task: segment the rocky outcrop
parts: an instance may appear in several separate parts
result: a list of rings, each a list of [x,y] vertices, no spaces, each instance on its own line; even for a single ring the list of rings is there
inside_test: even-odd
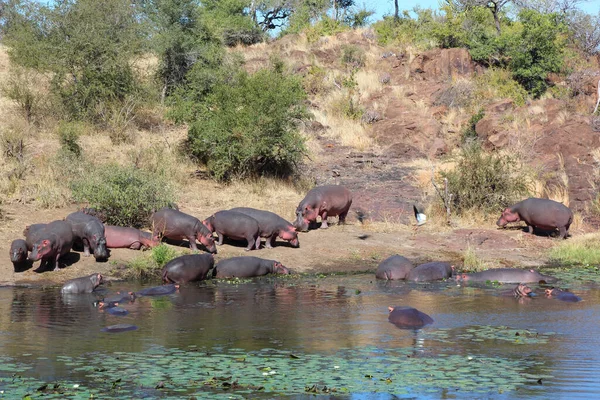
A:
[[[410,64],[410,74],[412,78],[427,80],[445,80],[452,77],[473,75],[476,69],[475,65],[467,49],[459,48],[454,48],[450,49],[434,49],[418,55]]]

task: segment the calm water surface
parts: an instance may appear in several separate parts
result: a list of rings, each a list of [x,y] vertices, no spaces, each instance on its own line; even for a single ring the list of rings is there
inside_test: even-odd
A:
[[[94,301],[103,295],[61,296],[58,288],[40,289],[0,288],[0,397],[19,398],[25,395],[65,398],[152,398],[227,397],[240,398],[306,398],[312,393],[328,396],[347,396],[358,399],[419,398],[597,398],[600,394],[600,290],[593,284],[571,287],[584,301],[570,304],[542,296],[522,301],[501,294],[514,287],[457,286],[454,282],[415,284],[376,281],[371,274],[322,278],[264,279],[245,283],[207,282],[181,287],[179,292],[165,297],[143,297],[123,306],[130,314],[116,317],[96,308]],[[387,321],[387,306],[410,305],[432,316],[435,323],[418,331],[400,329]],[[134,324],[139,330],[113,334],[101,332],[107,325]],[[105,293],[142,288],[128,283],[115,283],[105,289]],[[60,384],[56,390],[37,390],[43,383]],[[237,379],[239,387],[228,386]]]

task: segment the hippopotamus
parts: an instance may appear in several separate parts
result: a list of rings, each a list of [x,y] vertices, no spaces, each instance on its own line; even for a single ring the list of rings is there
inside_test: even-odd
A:
[[[28,255],[28,250],[26,241],[22,239],[17,239],[12,241],[10,249],[10,258],[13,265],[15,271],[22,271],[26,264]]]
[[[422,264],[409,271],[405,279],[417,282],[423,282],[441,280],[449,278],[452,276],[454,268],[450,263],[444,262],[432,262],[428,263]]]
[[[218,262],[213,270],[212,276],[218,278],[245,278],[261,276],[273,273],[276,274],[289,274],[289,270],[279,262],[274,260],[269,260],[256,257],[246,256],[234,257]]]
[[[411,261],[404,257],[399,255],[393,255],[382,261],[378,266],[376,273],[376,279],[395,280],[401,280],[405,279],[411,270],[415,268]]]
[[[129,311],[121,307],[115,306],[113,307],[111,307],[107,308],[107,312],[112,315],[119,316],[124,316],[129,314]]]
[[[541,282],[550,283],[556,282],[557,278],[550,276],[541,274],[533,269],[527,270],[508,268],[497,268],[475,273],[467,274],[459,274],[455,277],[458,280],[476,282],[485,282],[487,281],[503,283],[537,283]]]
[[[155,247],[160,244],[159,236],[153,237],[151,233],[142,231],[138,229],[130,227],[122,227],[109,225],[105,225],[106,245],[109,248],[127,248],[136,250]]]
[[[48,224],[42,223],[27,225],[23,232],[23,237],[24,235],[28,251],[31,251],[35,242],[37,242],[42,231]]]
[[[98,302],[99,308],[111,308],[123,303],[128,302],[135,302],[135,293],[131,292],[124,292],[126,293],[117,292],[115,295],[104,297],[102,301]]]
[[[504,296],[517,297],[515,298],[528,297],[532,297],[534,294],[531,288],[525,284],[523,283],[519,283],[514,289],[505,293],[503,293]]]
[[[316,222],[318,216],[320,216],[322,221],[321,226],[322,230],[328,228],[327,219],[328,216],[339,216],[339,224],[344,223],[349,209],[352,203],[352,196],[349,190],[343,186],[333,185],[317,186],[310,190],[299,204],[296,210],[296,218],[294,225],[297,230],[304,231],[308,230],[310,222]]]
[[[216,253],[217,251],[211,231],[197,218],[183,212],[166,207],[164,207],[153,214],[152,218],[153,230],[153,237],[165,237],[171,239],[178,240],[185,239],[189,240],[191,250],[198,250],[196,243],[196,239],[206,247],[209,252]]]
[[[115,324],[117,325],[112,325],[104,328],[101,330],[102,332],[115,333],[137,330],[138,328],[137,326],[129,324]]]
[[[157,296],[168,295],[174,293],[178,290],[179,286],[178,284],[169,284],[167,285],[163,285],[144,289],[136,293],[136,296]]]
[[[298,248],[299,246],[298,233],[293,225],[278,215],[273,212],[246,207],[239,207],[229,210],[232,211],[239,212],[247,215],[257,220],[259,227],[259,236],[266,238],[265,248],[272,248],[274,245],[277,237],[289,242],[293,247]]]
[[[528,232],[533,234],[534,227],[544,230],[559,230],[559,236],[565,239],[567,238],[569,228],[573,220],[573,213],[569,208],[561,203],[549,199],[533,198],[528,198],[504,210],[497,222],[498,226],[503,227],[512,222],[524,221],[527,225]]]
[[[32,261],[42,260],[41,266],[54,260],[55,270],[59,270],[59,258],[69,253],[72,247],[74,239],[70,223],[63,221],[54,221],[42,227],[37,227],[29,226],[26,230],[28,233],[26,241],[29,247],[30,239],[32,244],[32,249],[28,257]]]
[[[218,236],[218,245],[223,245],[224,235],[232,239],[241,240],[246,239],[247,243],[246,252],[254,248],[258,250],[260,245],[259,225],[257,220],[245,214],[239,212],[223,210],[217,212],[202,222],[212,232],[216,232]]]
[[[552,288],[550,289],[545,289],[545,294],[550,298],[555,298],[562,301],[571,302],[578,302],[582,300],[580,297],[570,292],[565,291],[559,288]]]
[[[206,279],[209,271],[214,265],[214,256],[211,254],[190,254],[177,257],[167,263],[164,267],[162,273],[162,278],[165,283],[175,283],[179,284],[196,281],[200,281]]]
[[[433,323],[435,321],[430,316],[414,308],[405,306],[390,307],[388,307],[389,312],[388,320],[399,328],[408,329],[419,329],[426,325]]]
[[[79,294],[84,293],[91,293],[100,285],[104,282],[102,275],[98,273],[94,273],[88,276],[72,279],[66,282],[61,289],[61,293]]]
[[[65,220],[71,224],[74,238],[76,243],[82,242],[84,250],[84,256],[90,256],[90,248],[96,260],[106,260],[108,256],[106,241],[104,224],[97,218],[79,211],[77,211],[68,215]]]

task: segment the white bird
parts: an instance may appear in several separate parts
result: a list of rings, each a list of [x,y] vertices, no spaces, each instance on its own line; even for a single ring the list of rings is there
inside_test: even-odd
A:
[[[420,226],[426,223],[427,217],[424,213],[419,210],[416,205],[413,205],[414,212],[417,223],[417,226]]]

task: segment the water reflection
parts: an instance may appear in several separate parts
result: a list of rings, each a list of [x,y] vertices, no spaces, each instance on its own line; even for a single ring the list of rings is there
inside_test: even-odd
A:
[[[458,286],[453,282],[426,284],[375,281],[370,275],[306,280],[259,280],[248,283],[208,282],[183,286],[174,294],[154,298],[142,297],[121,306],[130,313],[124,316],[114,315],[97,308],[97,301],[117,291],[139,291],[140,287],[121,284],[110,287],[104,293],[88,295],[61,295],[58,288],[40,290],[13,288],[0,288],[0,353],[35,366],[32,374],[42,379],[57,379],[71,376],[72,372],[63,364],[55,362],[57,355],[82,356],[95,353],[142,352],[153,346],[172,348],[239,349],[250,351],[272,348],[307,354],[329,354],[374,346],[385,353],[386,349],[407,349],[406,357],[429,359],[448,354],[535,360],[539,365],[528,372],[554,375],[542,387],[526,393],[534,397],[560,393],[583,397],[599,393],[600,329],[600,291],[593,287],[585,289],[581,303],[566,303],[541,297],[521,301],[501,293],[511,288],[492,288],[473,286]],[[412,306],[431,316],[436,322],[420,330],[400,330],[387,321],[388,306]],[[105,327],[118,324],[136,325],[139,330],[112,334],[101,332]],[[536,333],[556,332],[538,343]]]

